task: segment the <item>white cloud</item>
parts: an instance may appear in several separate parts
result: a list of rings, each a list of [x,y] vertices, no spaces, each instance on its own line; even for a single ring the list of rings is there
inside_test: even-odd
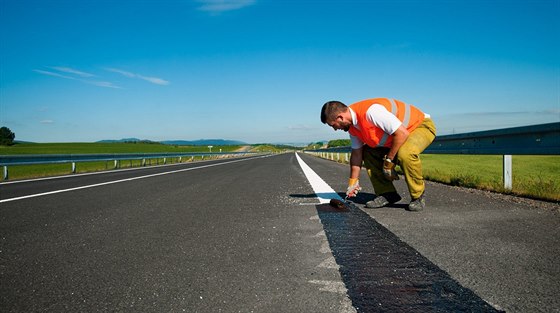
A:
[[[132,78],[136,77],[136,74],[126,71],[118,69],[112,68],[106,68],[105,70],[112,72],[121,74],[122,75],[127,77]]]
[[[92,77],[96,76],[95,75],[67,67],[62,67],[56,66],[54,67],[49,67],[52,69],[62,72],[76,75],[85,78]]]
[[[33,71],[40,74],[45,75],[66,79],[79,81],[84,83],[101,87],[112,88],[122,88],[117,86],[110,82],[102,81],[94,81],[88,80],[86,78],[95,77],[95,75],[88,73],[82,72],[71,68],[63,67],[48,67],[51,69],[65,73],[72,74],[80,77],[76,77],[63,74],[57,72],[34,69]]]
[[[52,76],[66,79],[75,80],[76,80],[76,78],[65,75],[61,75],[63,74],[47,71],[34,69],[33,71],[44,75]]]
[[[93,85],[101,87],[111,88],[122,89],[122,87],[115,85],[111,82],[103,81],[87,81],[87,83]]]
[[[149,77],[138,75],[138,78],[145,80],[154,84],[163,85],[168,85],[169,83],[170,82],[163,79],[155,77]]]
[[[202,5],[197,9],[204,11],[216,14],[227,11],[237,10],[254,4],[257,2],[254,0],[197,0]]]
[[[100,87],[121,89],[123,88],[108,81],[93,81],[88,79],[97,76],[90,73],[80,71],[72,68],[66,67],[53,66],[48,68],[55,71],[36,69],[32,71],[44,75],[72,80],[76,80],[84,83]],[[158,85],[168,85],[171,83],[164,79],[156,77],[147,76],[115,68],[105,68],[106,71],[117,73],[126,77],[140,79]]]
[[[170,82],[161,78],[155,77],[149,77],[123,70],[114,68],[106,68],[107,71],[117,73],[129,78],[136,78],[144,80],[154,84],[161,85],[168,85]]]

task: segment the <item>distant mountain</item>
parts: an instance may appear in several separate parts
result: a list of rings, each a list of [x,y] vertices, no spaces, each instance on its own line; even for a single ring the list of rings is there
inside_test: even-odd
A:
[[[247,143],[240,141],[235,140],[213,139],[201,139],[199,140],[189,141],[181,140],[177,140],[161,141],[161,143],[171,145],[183,145],[204,146],[213,145],[213,146],[236,145],[246,145]]]
[[[97,143],[114,143],[131,142],[149,142],[149,140],[143,140],[136,138],[122,138],[124,139],[116,140],[105,140],[97,141]]]
[[[181,145],[202,146],[206,146],[210,145],[214,146],[235,145],[246,145],[247,143],[240,141],[235,140],[213,139],[203,139],[191,141],[181,140],[169,140],[165,141],[155,142],[148,140],[144,140],[136,138],[124,138],[119,140],[102,140],[97,143],[122,143],[127,142],[150,143],[159,143],[169,145]]]

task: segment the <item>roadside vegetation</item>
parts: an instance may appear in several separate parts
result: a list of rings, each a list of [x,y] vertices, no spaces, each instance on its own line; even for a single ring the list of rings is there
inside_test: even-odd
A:
[[[512,155],[512,191],[504,190],[503,173],[503,157],[499,155],[466,155],[422,154],[423,172],[425,179],[450,185],[490,191],[555,202],[560,202],[560,156],[526,155]],[[349,140],[344,142],[337,141],[328,143],[328,147],[350,146]],[[338,162],[346,162],[346,157],[341,156]]]
[[[424,177],[429,180],[457,186],[473,188],[517,195],[532,198],[560,202],[560,156],[526,155],[512,155],[512,191],[506,191],[503,186],[503,157],[499,155],[453,155],[423,154],[422,157]]]
[[[125,143],[16,143],[10,146],[0,146],[0,155],[19,155],[72,154],[104,154],[137,153],[209,153],[210,149],[206,146],[193,146],[169,145],[152,142],[127,142]],[[9,167],[9,179],[12,180],[44,177],[71,174],[71,163],[61,164],[18,165]],[[275,153],[285,151],[289,146],[261,145],[252,145],[248,146],[212,146],[212,153],[246,152]],[[87,173],[114,169],[116,164],[112,161],[102,161],[98,162],[80,162],[76,164],[76,173]],[[163,158],[147,160],[146,166],[197,161],[203,159],[217,158],[221,156],[197,156],[192,158]],[[142,167],[142,160],[124,160],[117,163],[118,168]]]

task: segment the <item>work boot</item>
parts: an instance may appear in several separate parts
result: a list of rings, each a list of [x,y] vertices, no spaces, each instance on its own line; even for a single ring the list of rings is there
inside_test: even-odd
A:
[[[372,200],[367,202],[366,204],[366,208],[380,208],[386,206],[386,205],[395,203],[401,200],[401,198],[399,194],[395,192],[389,192],[377,196]]]
[[[419,198],[416,199],[411,201],[407,209],[408,211],[412,211],[416,212],[421,211],[425,208],[425,204],[424,195],[423,193]]]

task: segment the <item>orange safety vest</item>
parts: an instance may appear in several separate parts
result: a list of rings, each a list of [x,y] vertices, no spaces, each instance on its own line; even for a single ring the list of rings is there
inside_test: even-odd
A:
[[[375,126],[366,119],[366,111],[374,104],[379,104],[383,106],[400,120],[405,128],[410,132],[423,122],[425,114],[417,108],[412,105],[407,104],[401,101],[387,98],[377,98],[360,101],[350,105],[350,107],[356,114],[358,129],[354,126],[350,126],[349,133],[358,138],[367,145],[371,147],[391,147],[392,143],[392,136],[384,132],[382,129]]]

